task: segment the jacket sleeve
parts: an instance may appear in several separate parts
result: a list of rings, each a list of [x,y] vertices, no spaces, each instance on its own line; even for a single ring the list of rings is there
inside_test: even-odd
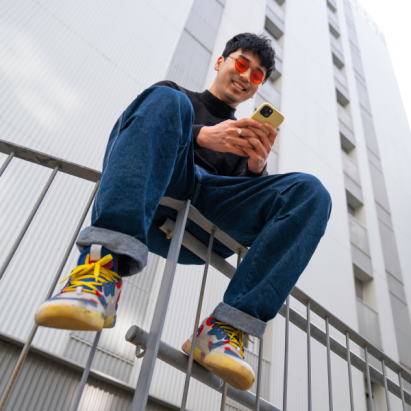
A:
[[[261,173],[259,174],[254,173],[248,169],[248,161],[249,157],[239,157],[239,159],[235,168],[232,174],[232,176],[245,177],[257,177],[264,176],[268,175],[267,168],[267,164]]]

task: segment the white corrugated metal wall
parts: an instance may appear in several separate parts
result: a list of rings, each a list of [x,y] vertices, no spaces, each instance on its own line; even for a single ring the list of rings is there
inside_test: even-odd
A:
[[[102,159],[110,131],[117,118],[132,100],[146,87],[164,78],[194,0],[182,0],[177,3],[165,1],[125,1],[103,4],[97,1],[68,3],[43,1],[36,2],[20,1],[0,4],[0,74],[1,106],[0,126],[1,138],[96,169],[101,169]],[[26,338],[33,321],[34,312],[44,296],[92,189],[93,184],[65,175],[58,175],[12,262],[0,284],[0,308],[7,314],[0,325],[0,331],[21,339]],[[93,368],[128,382],[139,369],[139,364],[133,368],[134,358],[132,346],[124,342],[125,332],[132,323],[139,323],[147,328],[153,308],[153,302],[150,298],[151,288],[157,277],[157,267],[163,268],[163,261],[151,255],[149,265],[143,274],[126,280],[119,311],[120,315],[115,332],[104,331]],[[0,209],[0,222],[3,229],[0,241],[0,261],[3,261],[50,174],[50,170],[18,160],[14,160],[0,181],[1,202]],[[80,362],[85,362],[91,334],[41,329],[34,342],[35,346]],[[63,274],[67,275],[76,262],[78,251],[73,250]],[[65,387],[61,385],[59,394],[63,395]],[[91,220],[89,215],[85,225]]]

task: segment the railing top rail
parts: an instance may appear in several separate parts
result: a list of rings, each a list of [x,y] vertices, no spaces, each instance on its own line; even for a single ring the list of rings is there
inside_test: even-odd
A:
[[[242,259],[247,254],[248,250],[247,248],[239,243],[229,236],[224,232],[217,227],[210,221],[205,218],[194,206],[190,206],[188,218],[210,234],[212,230],[215,230],[215,238],[216,238],[232,251],[237,254],[241,251]],[[167,197],[163,197],[160,202],[161,205],[169,207],[179,211],[185,202],[177,200]]]
[[[57,166],[59,166],[59,172],[61,172],[77,177],[93,182],[97,182],[100,178],[101,172],[52,156],[40,152],[0,139],[0,152],[8,155],[14,151],[14,157],[28,161],[45,167],[53,169]]]
[[[402,376],[407,382],[411,383],[411,374],[410,372],[388,356],[368,340],[331,313],[320,304],[318,303],[302,291],[296,287],[294,287],[290,294],[298,301],[305,305],[309,302],[311,311],[324,319],[328,317],[330,325],[345,335],[348,331],[351,340],[359,346],[363,348],[366,346],[369,354],[373,355],[378,360],[384,359],[386,366],[397,373],[401,371]]]
[[[345,335],[348,331],[351,340],[361,347],[367,347],[369,353],[379,360],[384,360],[387,367],[396,372],[401,372],[402,378],[411,384],[411,373],[397,362],[393,360],[378,348],[318,303],[305,293],[296,287],[294,287],[290,294],[298,301],[305,305],[310,302],[310,310],[323,319],[328,317],[330,325]],[[97,182],[100,178],[101,172],[42,153],[0,139],[0,152],[7,155],[14,151],[16,157],[46,167],[53,169],[59,164],[59,171],[93,182]],[[194,207],[190,206],[188,218],[210,233],[214,228],[216,238],[234,252],[237,253],[241,250],[243,258],[248,250],[248,249],[233,239],[208,220]],[[184,202],[165,197],[160,202],[160,204],[179,210]]]

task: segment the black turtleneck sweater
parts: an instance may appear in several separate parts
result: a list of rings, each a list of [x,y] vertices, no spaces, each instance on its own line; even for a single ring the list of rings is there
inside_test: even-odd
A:
[[[193,92],[182,87],[171,81],[166,80],[154,84],[154,86],[159,85],[166,86],[182,92],[187,96],[193,105],[195,117],[192,129],[194,144],[194,162],[210,174],[235,177],[246,176],[254,177],[268,175],[265,167],[261,174],[252,173],[248,168],[248,161],[249,157],[242,157],[232,153],[219,152],[199,146],[196,141],[200,130],[203,126],[213,126],[224,121],[229,119],[236,120],[235,113],[235,109],[219,99],[207,90],[201,93]]]

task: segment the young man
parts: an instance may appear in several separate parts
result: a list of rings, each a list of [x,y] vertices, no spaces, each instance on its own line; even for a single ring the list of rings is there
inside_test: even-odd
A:
[[[81,232],[77,241],[81,253],[78,263],[61,292],[41,305],[36,314],[37,325],[69,329],[96,330],[114,327],[122,278],[140,272],[146,265],[148,250],[166,258],[170,242],[158,227],[166,216],[175,219],[176,211],[158,205],[163,196],[190,201],[208,219],[233,238],[250,248],[230,283],[221,302],[199,328],[195,359],[236,388],[246,390],[254,383],[254,373],[243,357],[243,342],[244,332],[262,338],[268,320],[274,318],[309,261],[325,231],[331,208],[330,196],[318,179],[308,174],[296,173],[268,176],[265,165],[278,132],[271,125],[265,124],[270,133],[268,137],[261,129],[261,124],[248,118],[237,120],[234,116],[236,107],[253,96],[274,70],[274,52],[268,38],[246,33],[229,40],[222,55],[215,64],[216,78],[210,89],[202,93],[191,92],[169,81],[160,82],[144,91],[125,111],[115,125],[110,137],[104,159],[102,176],[93,207],[92,225]],[[203,264],[202,260],[182,246],[179,264]],[[189,221],[185,229],[207,245],[210,235]],[[233,253],[216,240],[213,249],[225,259]],[[183,350],[189,354],[191,338],[183,344]]]

